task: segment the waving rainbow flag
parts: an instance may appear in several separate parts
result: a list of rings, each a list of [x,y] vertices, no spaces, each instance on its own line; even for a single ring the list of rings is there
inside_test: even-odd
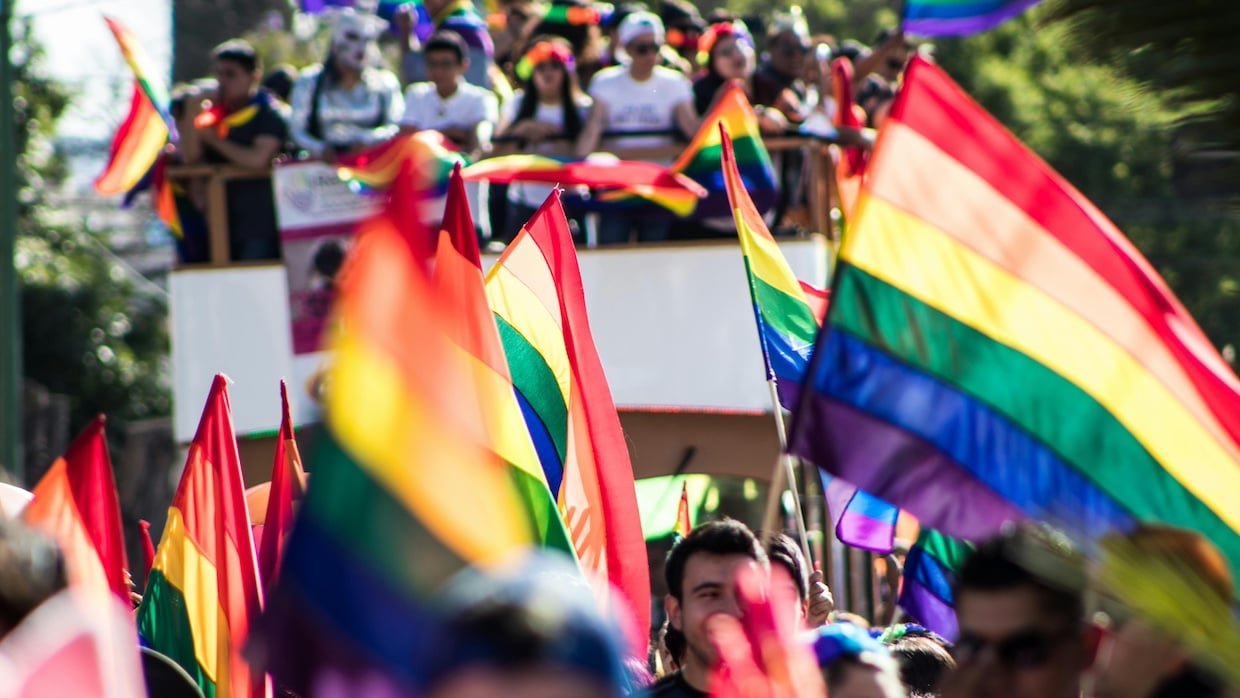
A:
[[[485,407],[469,387],[476,360],[454,347],[448,331],[458,320],[457,309],[430,284],[416,243],[405,233],[401,202],[389,200],[380,216],[363,224],[342,278],[336,309],[335,359],[326,400],[326,424],[314,453],[313,476],[286,545],[281,571],[253,643],[270,658],[269,669],[277,683],[305,696],[323,676],[349,676],[352,686],[366,686],[372,694],[405,695],[419,691],[419,669],[411,659],[420,656],[434,610],[428,600],[450,577],[470,564],[493,564],[534,542],[527,516],[506,466],[490,448],[483,430]],[[414,195],[407,168],[393,183],[394,198]]]
[[[545,476],[569,530],[582,568],[593,577],[596,596],[606,609],[624,607],[632,616],[630,648],[644,657],[650,620],[650,590],[646,551],[628,448],[589,325],[581,275],[571,235],[557,192],[553,192],[492,268],[486,279],[487,297],[494,312],[526,424],[537,445]],[[607,580],[624,596],[619,606],[608,589]]]
[[[916,542],[907,555],[903,569],[903,582],[897,604],[923,626],[954,642],[958,634],[958,627],[954,605],[954,589],[959,571],[973,551],[973,546],[965,541],[947,536],[928,528],[922,528]]]
[[[1040,0],[903,0],[902,25],[905,33],[924,36],[962,36],[986,31],[1018,15]]]
[[[403,165],[412,163],[418,175],[416,183],[418,195],[428,199],[444,196],[447,192],[450,175],[457,164],[467,164],[464,157],[441,133],[434,131],[422,131],[412,134],[401,135],[357,154],[343,157],[339,159],[338,175],[356,193],[370,193],[388,190],[396,179]]]
[[[96,191],[103,196],[123,194],[134,188],[149,172],[169,140],[176,141],[177,136],[174,122],[168,110],[169,98],[165,87],[150,68],[149,59],[134,35],[119,21],[105,17],[105,21],[112,32],[134,76],[134,89],[129,112],[113,139],[108,165],[95,182]]]
[[[836,272],[827,326],[820,335],[789,441],[794,452],[913,513],[923,524],[964,539],[985,538],[1007,520],[1043,518],[1089,538],[1145,520],[1196,530],[1216,544],[1240,573],[1240,382],[1153,268],[1096,207],[1020,143],[933,64],[915,58],[875,149]]]

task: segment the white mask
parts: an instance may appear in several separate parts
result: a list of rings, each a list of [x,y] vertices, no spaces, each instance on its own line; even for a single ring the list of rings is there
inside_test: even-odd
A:
[[[363,15],[348,9],[339,13],[334,19],[331,50],[338,65],[354,70],[361,70],[367,63],[370,56],[378,51],[374,40],[387,22],[370,15]]]

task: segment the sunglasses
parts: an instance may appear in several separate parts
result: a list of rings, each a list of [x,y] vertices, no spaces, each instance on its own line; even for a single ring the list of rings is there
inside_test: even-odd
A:
[[[639,43],[628,46],[627,50],[631,55],[640,56],[648,55],[656,53],[660,48],[658,44],[652,43]]]
[[[959,665],[978,660],[988,650],[993,650],[995,658],[1003,665],[1015,669],[1034,669],[1042,667],[1049,661],[1057,645],[1072,634],[1072,629],[1054,634],[1049,634],[1032,631],[1022,632],[1008,637],[998,642],[992,642],[985,639],[969,635],[962,635],[951,652]]]

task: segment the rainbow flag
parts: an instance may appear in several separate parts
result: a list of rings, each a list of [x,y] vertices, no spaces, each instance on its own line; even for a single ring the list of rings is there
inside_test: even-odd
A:
[[[795,407],[821,321],[814,307],[820,299],[807,293],[807,286],[797,279],[747,192],[738,170],[732,142],[725,126],[721,125],[722,175],[734,214],[768,381],[774,381],[783,407],[789,409]],[[840,479],[834,490],[827,488],[828,496],[835,495],[831,509],[836,520],[837,534],[841,541],[851,546],[887,553],[892,549],[898,509],[872,496],[860,494],[853,487],[846,497],[841,489],[850,487]]]
[[[367,194],[388,191],[404,166],[413,165],[417,173],[414,183],[420,198],[431,199],[441,197],[446,194],[451,173],[457,164],[467,164],[464,157],[453,144],[436,131],[422,131],[412,134],[401,135],[357,154],[339,158],[338,176],[356,193]]]
[[[987,31],[1020,14],[1040,0],[904,0],[901,18],[903,31],[908,34],[924,36],[961,36]]]
[[[276,445],[266,509],[262,525],[256,540],[259,569],[264,589],[269,591],[278,575],[285,540],[292,527],[295,503],[301,500],[304,495],[304,483],[305,475],[293,428],[286,383],[281,379],[280,386],[282,416]]]
[[[903,582],[898,601],[899,606],[923,626],[950,640],[955,640],[958,634],[953,591],[956,585],[958,572],[973,551],[973,546],[965,541],[947,536],[932,529],[922,528],[916,542],[907,555],[903,569]]]
[[[172,659],[192,677],[207,696],[264,696],[265,678],[252,672],[241,654],[252,621],[259,614],[262,598],[227,390],[227,378],[218,374],[213,382],[175,494],[137,616],[139,633],[144,644]]]
[[[436,289],[458,313],[458,321],[448,327],[449,336],[456,349],[469,358],[473,373],[472,387],[486,410],[484,428],[490,447],[497,457],[509,465],[516,490],[522,497],[538,540],[544,547],[555,548],[575,558],[576,553],[553,498],[516,394],[495,318],[488,305],[477,238],[463,179],[459,168],[452,173],[435,260],[433,280]]]
[[[792,451],[910,512],[925,525],[972,541],[992,534],[1006,521],[1033,516],[1089,538],[1144,520],[1197,530],[1220,548],[1240,573],[1240,382],[1150,264],[1102,213],[970,99],[943,71],[918,57],[913,62],[874,152],[834,279],[831,308],[807,377],[808,394],[794,417],[790,439]]]
[[[252,641],[278,684],[305,696],[321,677],[349,677],[350,685],[369,687],[373,694],[404,695],[417,691],[420,673],[411,659],[419,656],[433,609],[427,599],[450,577],[470,564],[492,564],[533,543],[528,518],[507,466],[489,449],[480,425],[487,424],[476,391],[468,390],[475,362],[452,344],[448,333],[460,313],[431,286],[414,241],[404,232],[405,222],[396,218],[402,202],[389,199],[380,215],[363,224],[340,280],[332,345],[335,355],[325,407],[325,426],[316,447],[310,485],[285,548],[281,570],[265,616]],[[411,170],[393,182],[393,198],[412,196]]]
[[[633,615],[631,649],[644,657],[650,620],[650,590],[646,553],[629,454],[618,416],[589,327],[582,278],[558,191],[553,193],[507,248],[487,276],[486,289],[529,430],[534,439],[549,487],[557,496],[558,508],[570,532],[581,566],[593,580],[596,596],[607,610],[619,610],[606,585],[609,580],[623,597],[621,604]]]
[[[127,564],[118,498],[104,430],[105,419],[101,414],[71,443],[64,455],[56,460],[33,489],[34,498],[22,512],[21,517],[27,524],[52,536],[64,552],[70,582],[72,586],[103,594],[112,593],[128,606],[130,589],[126,576]]]
[[[673,530],[673,534],[681,538],[687,537],[692,530],[691,515],[691,510],[689,502],[688,487],[687,481],[682,484],[682,491],[678,502],[676,523]]]
[[[112,32],[135,78],[129,113],[115,135],[111,146],[108,165],[95,182],[95,191],[104,196],[123,194],[134,188],[151,169],[169,140],[176,141],[175,123],[168,111],[170,101],[166,89],[149,68],[150,61],[134,35],[122,24],[115,19],[105,17],[105,21]]]

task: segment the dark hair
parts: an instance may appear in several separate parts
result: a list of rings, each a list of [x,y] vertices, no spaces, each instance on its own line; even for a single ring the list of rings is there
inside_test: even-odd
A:
[[[55,543],[49,538],[28,528],[17,520],[0,520],[0,636],[6,635],[42,603],[67,586],[67,575],[63,555]]]
[[[933,695],[938,690],[938,686],[943,677],[955,668],[956,664],[949,651],[950,645],[941,637],[933,633],[910,632],[889,645],[889,649],[899,665],[901,681],[910,693],[916,692]]]
[[[625,2],[615,6],[612,12],[606,19],[602,27],[608,30],[617,29],[619,25],[628,15],[638,12],[649,11],[648,6],[643,2]]]
[[[698,553],[717,555],[730,555],[737,554],[749,557],[766,567],[769,562],[760,542],[753,532],[741,522],[730,519],[705,523],[693,529],[690,534],[674,545],[668,554],[665,566],[665,579],[669,593],[679,601],[683,600],[683,580],[685,568],[690,557]]]
[[[288,101],[294,84],[297,78],[297,70],[293,66],[285,64],[276,67],[266,74],[261,82],[261,87],[265,89],[278,99],[284,102]]]
[[[576,73],[563,66],[565,77],[561,84],[561,105],[563,112],[562,134],[568,139],[575,140],[581,131],[582,123],[579,107],[581,92]],[[523,93],[522,100],[518,107],[514,122],[535,117],[539,102],[533,74],[522,84]],[[545,41],[553,43],[566,41],[559,37],[547,36],[537,36],[528,43],[529,47],[535,46],[540,42]]]
[[[684,658],[687,648],[685,636],[682,632],[674,627],[667,621],[665,620],[661,635],[662,643],[668,652],[678,665],[683,665]]]
[[[796,586],[800,600],[804,602],[808,596],[808,575],[806,563],[799,547],[787,534],[779,533],[772,536],[766,547],[766,551],[771,564],[778,564],[782,566],[788,571]]]
[[[250,43],[241,39],[231,39],[220,44],[213,49],[212,58],[217,61],[227,61],[235,63],[242,67],[246,72],[251,73],[257,72],[260,67],[260,61],[257,52]]]
[[[980,545],[961,567],[955,590],[955,595],[958,607],[964,593],[970,590],[997,591],[1026,587],[1036,590],[1040,598],[1043,612],[1058,616],[1067,623],[1075,625],[1084,622],[1083,592],[1085,584],[1084,564],[1079,555],[1062,536],[1038,525],[1027,524],[1009,528],[998,536]]]
[[[313,254],[312,265],[314,270],[328,279],[334,279],[342,266],[345,258],[344,246],[340,240],[329,240],[320,244]]]
[[[424,53],[428,55],[432,52],[440,51],[444,52],[451,51],[456,55],[459,63],[464,63],[467,59],[468,54],[465,42],[457,32],[450,30],[438,30],[431,34],[424,45]]]

